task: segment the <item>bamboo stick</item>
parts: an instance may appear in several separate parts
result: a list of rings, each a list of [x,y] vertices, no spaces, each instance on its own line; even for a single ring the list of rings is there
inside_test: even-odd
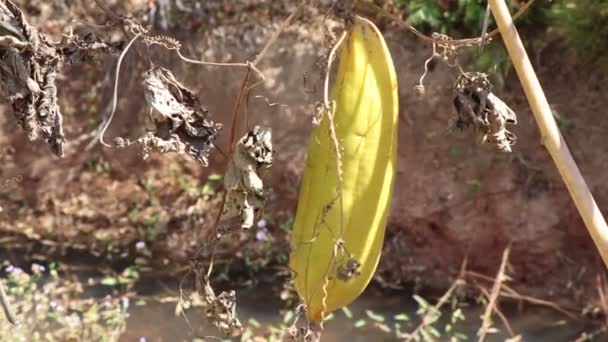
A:
[[[505,45],[515,68],[541,133],[541,142],[547,149],[557,167],[560,174],[606,266],[608,266],[608,227],[605,221],[558,128],[547,100],[514,24],[506,4],[504,0],[489,0],[489,4]]]

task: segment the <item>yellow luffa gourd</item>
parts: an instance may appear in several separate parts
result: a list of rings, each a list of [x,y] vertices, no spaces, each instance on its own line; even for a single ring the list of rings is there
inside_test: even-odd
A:
[[[341,200],[339,194],[338,158],[330,135],[330,121],[326,113],[319,125],[314,128],[310,141],[291,241],[292,253],[289,265],[294,272],[295,287],[307,308],[308,318],[319,322],[325,314],[351,303],[360,295],[369,283],[377,267],[382,248],[387,218],[391,205],[393,185],[396,171],[398,106],[397,78],[391,56],[382,35],[373,23],[357,15],[339,49],[339,65],[331,96],[335,106],[334,118],[336,135],[341,148],[342,170]],[[360,265],[357,276],[339,276],[351,266],[355,259]],[[341,238],[344,248],[336,247]]]

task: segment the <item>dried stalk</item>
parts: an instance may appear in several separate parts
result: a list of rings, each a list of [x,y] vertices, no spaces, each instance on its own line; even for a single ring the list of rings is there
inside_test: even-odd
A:
[[[505,1],[501,0],[489,0],[491,9],[513,64],[519,77],[525,93],[541,132],[541,141],[548,151],[554,161],[563,180],[601,256],[604,263],[608,268],[608,227],[592,195],[571,154],[563,137],[560,132],[542,88],[518,33]]]
[[[488,303],[486,306],[485,311],[483,316],[482,325],[479,330],[477,334],[479,336],[478,341],[483,342],[484,341],[489,329],[492,325],[491,320],[491,315],[495,308],[497,304],[496,303],[500,295],[502,284],[508,277],[505,273],[509,255],[510,251],[510,244],[503,252],[501,264],[493,286],[490,294]]]
[[[516,336],[507,318],[506,317],[498,307],[494,306],[493,310],[496,314],[501,320],[505,328],[509,334],[511,338]],[[488,290],[484,287],[476,283],[475,284],[475,285],[486,299],[489,301],[491,296]]]
[[[466,284],[464,278],[466,273],[466,269],[468,262],[468,257],[464,259],[460,269],[459,275],[449,288],[432,308],[430,312],[436,312],[440,311],[443,306],[447,303],[452,296],[453,292],[460,287]],[[404,341],[407,342],[415,340],[422,330],[426,328],[432,322],[428,314],[425,314],[420,323],[413,331],[405,336]]]
[[[17,326],[20,324],[17,319],[15,314],[11,306],[6,293],[3,285],[1,281],[0,282],[0,303],[3,309],[5,315],[7,319],[13,326]]]
[[[535,305],[543,306],[554,310],[566,316],[570,319],[575,320],[581,320],[580,315],[579,315],[571,310],[575,309],[566,309],[561,307],[557,303],[521,294],[512,288],[505,284],[503,284],[500,296],[506,298],[513,299],[518,301],[525,302]],[[493,282],[494,278],[472,271],[466,271],[466,275],[467,275],[473,278],[480,279],[491,282]]]

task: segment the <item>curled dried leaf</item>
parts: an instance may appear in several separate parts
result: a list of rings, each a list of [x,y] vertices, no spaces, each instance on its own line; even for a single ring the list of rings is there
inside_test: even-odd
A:
[[[144,91],[146,100],[151,107],[151,118],[155,125],[156,131],[147,133],[144,137],[139,138],[138,142],[143,145],[145,154],[153,150],[163,153],[171,152],[186,153],[195,160],[206,166],[208,165],[208,156],[217,135],[221,129],[221,125],[208,119],[208,112],[200,103],[195,93],[177,81],[171,70],[160,67],[154,67],[144,74]]]
[[[511,152],[511,147],[516,141],[515,135],[506,129],[507,124],[517,124],[516,114],[500,99],[492,93],[492,85],[485,74],[481,73],[463,73],[458,78],[454,87],[454,103],[458,116],[454,126],[463,129],[473,125],[478,135],[481,143],[487,142],[495,145],[500,151],[507,152]]]
[[[271,129],[257,126],[237,142],[229,163],[224,180],[224,185],[227,192],[226,199],[220,220],[219,231],[220,235],[227,233],[236,226],[236,220],[241,229],[248,229],[252,227],[256,216],[264,205],[265,197],[262,178],[259,172],[270,167],[272,163],[273,151]]]
[[[348,259],[340,264],[337,269],[336,276],[338,280],[347,281],[356,277],[360,274],[360,269],[361,265],[359,261],[352,257],[349,257]]]
[[[62,64],[62,56],[58,55],[54,47],[44,34],[40,33],[28,23],[22,11],[11,0],[0,0],[0,35],[5,44],[0,47],[0,86],[11,103],[17,121],[21,128],[26,131],[29,139],[34,141],[41,135],[50,146],[53,153],[63,157],[65,140],[62,125],[63,118],[57,100],[56,76]]]
[[[233,337],[241,335],[243,330],[242,325],[236,315],[236,292],[233,290],[226,292],[225,291],[221,292],[219,296],[216,296],[213,289],[208,282],[205,285],[205,295],[203,299],[206,305],[205,308],[205,314],[210,323],[223,332],[226,336]]]
[[[305,312],[306,308],[302,303],[296,310],[295,318],[293,322],[290,326],[283,330],[281,337],[281,342],[315,342],[320,341],[321,333],[322,330],[318,323],[314,322],[305,322],[305,324],[298,324],[299,319],[301,316],[305,316]]]

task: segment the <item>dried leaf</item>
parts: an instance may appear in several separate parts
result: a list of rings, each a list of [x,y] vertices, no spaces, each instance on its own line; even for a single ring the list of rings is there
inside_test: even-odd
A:
[[[4,36],[4,42],[10,42],[0,46],[0,81],[3,92],[7,94],[18,123],[26,132],[30,140],[35,141],[41,134],[50,146],[54,154],[63,156],[64,144],[65,140],[62,125],[62,115],[57,102],[57,90],[55,82],[57,73],[61,67],[62,56],[58,55],[54,47],[47,38],[28,23],[22,11],[11,0],[0,0],[0,36]]]
[[[188,154],[192,158],[206,166],[208,165],[208,154],[213,147],[213,143],[222,126],[208,119],[208,112],[200,103],[195,93],[177,81],[175,77],[170,70],[160,67],[154,67],[145,73],[144,77],[145,97],[151,108],[151,118],[155,125],[155,130],[135,140],[142,145],[145,159],[153,151],[164,153],[172,152]],[[119,147],[125,147],[135,143],[119,138],[116,142]]]
[[[271,166],[273,153],[271,130],[257,126],[237,142],[224,178],[224,185],[227,192],[226,199],[220,220],[219,235],[225,234],[236,225],[233,221],[237,221],[241,229],[249,229],[254,225],[255,217],[263,206],[265,198],[263,182],[260,176],[260,171]]]
[[[212,325],[224,332],[226,336],[233,337],[241,335],[243,330],[242,325],[236,315],[236,292],[232,290],[228,292],[223,292],[218,296],[216,296],[208,281],[205,285],[205,294],[204,301],[206,304],[205,310],[206,316]]]
[[[500,99],[491,92],[492,86],[486,75],[482,73],[464,73],[459,76],[454,87],[455,96],[453,101],[458,115],[455,125],[455,127],[462,129],[466,128],[470,126],[474,126],[481,143],[487,142],[495,145],[500,151],[507,152],[511,152],[511,147],[516,141],[515,135],[506,129],[506,124],[517,124],[516,114]]]

